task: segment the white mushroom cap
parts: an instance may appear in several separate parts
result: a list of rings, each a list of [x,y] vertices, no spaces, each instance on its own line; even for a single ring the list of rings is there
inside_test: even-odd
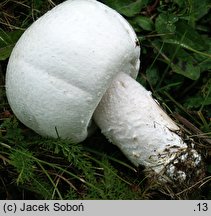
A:
[[[140,47],[136,44],[137,40],[136,36],[132,28],[125,19],[116,12],[103,4],[93,0],[68,0],[53,9],[44,15],[28,28],[17,43],[13,51],[9,60],[6,77],[6,91],[9,103],[16,116],[26,125],[41,135],[53,137],[69,138],[74,142],[79,142],[84,140],[87,136],[93,113],[102,97],[115,76],[120,72],[127,73],[135,79],[138,73],[139,63]]]

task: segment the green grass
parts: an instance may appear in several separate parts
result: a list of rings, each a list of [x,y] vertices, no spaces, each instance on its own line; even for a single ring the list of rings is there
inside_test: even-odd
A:
[[[184,125],[186,132],[190,137],[194,138],[198,148],[202,151],[207,168],[206,177],[201,181],[196,183],[195,188],[180,188],[176,191],[172,188],[159,187],[156,182],[149,182],[143,173],[143,169],[134,167],[122,154],[116,147],[109,143],[98,131],[82,143],[76,145],[67,140],[56,140],[43,138],[21,124],[12,113],[5,95],[4,81],[7,63],[12,49],[20,36],[29,25],[48,10],[63,0],[53,0],[2,0],[0,4],[0,141],[0,199],[211,199],[211,145],[210,141],[211,127],[211,40],[211,5],[210,1],[186,0],[153,1],[147,0],[101,0],[106,4],[121,13],[133,26],[140,40],[142,49],[141,66],[138,81],[150,90],[163,107],[179,124]]]

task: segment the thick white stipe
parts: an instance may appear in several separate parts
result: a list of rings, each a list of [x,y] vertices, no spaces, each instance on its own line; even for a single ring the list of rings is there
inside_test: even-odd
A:
[[[178,134],[180,130],[178,126],[173,121],[162,109],[158,103],[152,98],[151,93],[128,75],[124,73],[119,73],[112,83],[110,87],[104,95],[94,114],[94,120],[101,129],[103,134],[114,144],[118,146],[122,151],[136,166],[143,165],[149,170],[153,170],[158,174],[164,174],[171,179],[175,178],[182,181],[186,179],[186,171],[178,169],[177,164],[180,163],[184,163],[191,158],[193,167],[196,167],[201,161],[201,156],[193,149],[187,153],[188,146],[186,144]]]

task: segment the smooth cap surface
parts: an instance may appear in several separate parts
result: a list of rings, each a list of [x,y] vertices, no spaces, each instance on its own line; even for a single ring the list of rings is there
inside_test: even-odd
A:
[[[75,142],[83,141],[87,136],[93,113],[106,90],[111,83],[113,78],[120,72],[128,73],[135,79],[139,68],[139,62],[140,48],[137,44],[137,38],[132,28],[125,19],[116,12],[103,4],[93,0],[69,0],[52,9],[40,18],[28,28],[17,43],[13,51],[9,60],[6,77],[6,92],[10,106],[15,114],[21,122],[38,133],[45,136],[54,137],[68,138]]]

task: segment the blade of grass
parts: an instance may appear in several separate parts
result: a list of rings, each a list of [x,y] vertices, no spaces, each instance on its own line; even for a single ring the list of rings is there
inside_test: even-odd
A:
[[[56,191],[60,199],[63,200],[62,196],[56,185],[46,170],[38,160],[35,162],[39,165],[43,172],[47,177],[53,186],[55,191]]]
[[[192,115],[188,113],[184,107],[179,103],[171,96],[170,95],[170,94],[165,91],[164,92],[164,93],[174,104],[189,116],[193,121],[199,125],[201,125],[200,122],[195,119]]]
[[[115,158],[110,156],[106,156],[107,158],[117,163],[126,167],[135,172],[137,172],[137,170],[133,167],[126,163]],[[104,156],[104,153],[99,152],[89,148],[85,147],[84,148],[84,149],[90,152],[100,156]]]
[[[39,164],[44,164],[55,169],[57,169],[73,177],[83,183],[90,187],[91,187],[96,190],[101,191],[101,190],[94,185],[90,183],[79,177],[71,172],[67,171],[66,169],[62,168],[57,165],[53,163],[47,162],[43,160],[39,159],[34,156],[30,156],[23,153],[25,152],[22,152],[16,149],[12,149],[15,151],[17,151],[21,154],[25,154],[24,155],[29,157],[35,161],[36,162],[41,163]]]
[[[127,181],[115,173],[113,170],[109,169],[110,168],[98,160],[93,158],[94,157],[86,156],[88,157],[92,160],[99,164],[101,166],[108,170],[114,175],[122,181],[129,185],[131,185],[131,183]]]

